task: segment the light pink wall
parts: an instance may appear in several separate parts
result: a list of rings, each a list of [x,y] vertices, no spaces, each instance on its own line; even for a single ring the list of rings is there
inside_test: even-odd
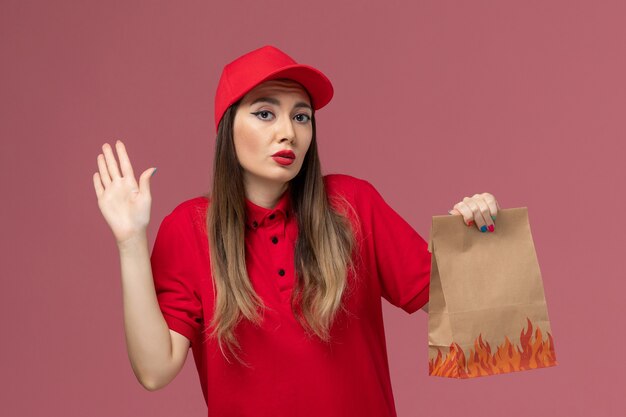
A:
[[[124,139],[137,175],[153,165],[159,168],[152,180],[153,205],[150,240],[163,217],[179,202],[201,194],[209,185],[213,148],[213,95],[222,66],[236,56],[270,42],[299,60],[317,66],[331,78],[337,91],[333,101],[317,114],[319,145],[326,173],[342,172],[370,180],[396,210],[427,240],[433,215],[442,215],[465,196],[490,191],[504,208],[527,206],[543,277],[559,367],[463,381],[427,377],[427,321],[423,311],[410,316],[384,302],[390,360],[398,416],[624,416],[626,401],[621,390],[626,372],[624,318],[625,271],[624,171],[626,90],[626,8],[622,1],[398,1],[390,2],[321,0],[313,2],[209,1],[4,1],[0,7],[0,95],[2,260],[0,301],[3,338],[0,344],[2,415],[127,416],[204,416],[206,411],[190,354],[184,371],[164,391],[146,392],[134,378],[125,349],[118,254],[111,233],[98,210],[92,179],[101,144]]]

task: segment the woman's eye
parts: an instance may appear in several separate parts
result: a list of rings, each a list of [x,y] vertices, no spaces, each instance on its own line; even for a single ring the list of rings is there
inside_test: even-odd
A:
[[[256,116],[262,120],[271,120],[273,116],[273,113],[269,111],[265,110],[260,110],[262,111],[253,112],[252,114]],[[301,122],[305,123],[312,119],[309,115],[305,114],[299,114],[294,117],[300,122]]]
[[[257,116],[257,117],[261,116],[260,118],[263,120],[269,120],[268,115],[272,114],[271,112],[262,110],[264,111],[260,111],[252,113],[253,114]]]

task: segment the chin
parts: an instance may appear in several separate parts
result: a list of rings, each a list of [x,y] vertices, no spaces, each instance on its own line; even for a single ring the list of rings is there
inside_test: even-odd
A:
[[[279,173],[266,173],[256,176],[264,181],[280,183],[285,183],[291,181],[296,176],[298,172],[294,170],[295,171],[284,169]]]

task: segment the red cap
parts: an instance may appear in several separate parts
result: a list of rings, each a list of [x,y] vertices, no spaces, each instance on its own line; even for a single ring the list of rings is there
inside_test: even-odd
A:
[[[254,87],[264,81],[280,78],[287,78],[298,82],[304,86],[312,98],[312,105],[315,110],[320,109],[330,102],[333,95],[333,87],[330,81],[322,72],[311,66],[298,63],[285,53],[273,46],[267,45],[240,56],[224,67],[217,87],[214,110],[216,131],[218,130],[219,123],[227,108],[241,98]]]

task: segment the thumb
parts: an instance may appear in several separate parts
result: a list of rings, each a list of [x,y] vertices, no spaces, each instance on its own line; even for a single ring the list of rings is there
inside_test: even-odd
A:
[[[142,193],[146,192],[149,197],[151,195],[150,190],[150,179],[155,172],[156,172],[157,168],[156,167],[154,168],[150,168],[145,171],[141,174],[139,182],[140,192]]]

